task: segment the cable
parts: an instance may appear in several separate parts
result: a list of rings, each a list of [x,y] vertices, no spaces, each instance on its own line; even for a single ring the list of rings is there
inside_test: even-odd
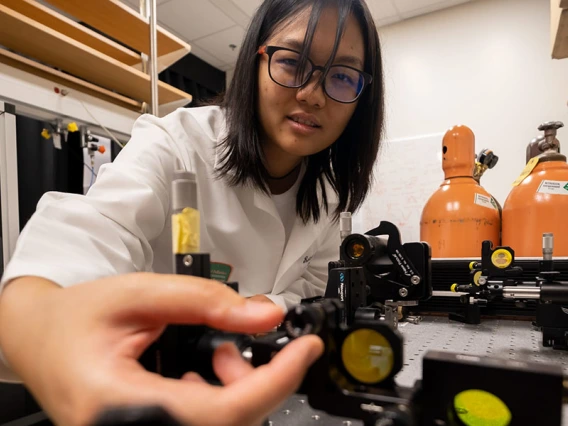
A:
[[[83,163],[85,167],[86,167],[91,171],[92,175],[92,176],[97,177],[97,175],[94,170],[94,169],[87,165],[87,163],[83,162],[85,163]]]
[[[93,183],[93,179],[95,175],[94,172],[94,171],[91,167],[91,177],[90,181],[89,188],[90,189]],[[87,164],[85,163],[84,163],[85,165]]]
[[[112,140],[116,143],[122,148],[124,148],[124,145],[120,142],[118,140],[101,122],[92,114],[84,103],[79,99],[77,99],[81,104],[85,110],[98,125],[110,136]]]

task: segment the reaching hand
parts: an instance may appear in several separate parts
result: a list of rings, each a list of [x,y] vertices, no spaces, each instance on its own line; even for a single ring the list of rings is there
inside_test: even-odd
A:
[[[298,389],[308,368],[323,352],[323,342],[315,336],[305,336],[290,343],[268,364],[255,369],[243,359],[234,346],[227,344],[218,348],[213,359],[215,373],[223,383],[223,387],[209,385],[198,376],[188,373],[179,381],[146,371],[137,361],[146,348],[161,334],[167,324],[203,324],[222,330],[252,334],[268,331],[283,320],[283,310],[276,305],[245,299],[221,283],[194,277],[138,273],[107,278],[62,289],[49,281],[33,277],[22,277],[8,284],[0,299],[0,345],[9,364],[22,379],[49,416],[57,425],[88,425],[104,408],[125,405],[161,405],[180,421],[192,425],[257,425]]]

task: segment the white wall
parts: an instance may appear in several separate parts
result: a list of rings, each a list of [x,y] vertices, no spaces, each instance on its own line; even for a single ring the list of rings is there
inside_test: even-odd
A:
[[[387,115],[387,139],[413,138],[444,131],[456,124],[468,125],[476,135],[476,153],[483,148],[492,148],[499,157],[499,163],[482,177],[482,185],[503,204],[511,188],[511,184],[525,165],[525,150],[527,143],[539,133],[537,128],[543,121],[560,120],[568,127],[568,60],[552,60],[550,54],[550,0],[476,0],[470,3],[419,17],[380,29],[386,77]],[[568,128],[562,128],[557,136],[563,145],[563,152],[568,152]],[[409,154],[406,163],[409,168],[422,160]]]
[[[226,71],[226,87],[228,88],[233,77],[235,69],[233,68],[231,69]]]

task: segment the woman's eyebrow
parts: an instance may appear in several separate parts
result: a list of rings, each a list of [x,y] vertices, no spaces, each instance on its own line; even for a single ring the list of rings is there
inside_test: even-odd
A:
[[[287,47],[296,50],[301,51],[303,47],[303,42],[297,39],[289,38],[285,38],[279,43],[286,45],[283,47]]]
[[[344,55],[340,56],[336,56],[335,61],[333,62],[346,65],[351,65],[355,67],[358,67],[363,68],[364,65],[362,60],[359,58],[355,56],[347,55]]]

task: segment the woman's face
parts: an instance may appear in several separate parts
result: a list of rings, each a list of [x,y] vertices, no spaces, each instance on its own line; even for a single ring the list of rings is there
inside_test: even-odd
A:
[[[300,158],[320,152],[335,142],[345,129],[357,106],[357,102],[348,104],[335,101],[325,94],[322,86],[315,87],[320,76],[320,71],[315,72],[308,84],[299,89],[282,87],[271,79],[268,69],[269,65],[268,54],[263,54],[260,60],[259,73],[258,115],[260,119],[263,147],[268,157],[298,162]],[[314,35],[309,58],[315,66],[324,66],[331,55],[336,35],[338,14],[334,8],[328,8],[323,11]],[[351,15],[347,21],[343,35],[333,64],[350,66],[362,71],[364,63],[364,44],[361,30],[355,18]],[[310,9],[308,9],[281,26],[267,41],[265,45],[283,47],[299,51],[303,43],[308,24]]]

